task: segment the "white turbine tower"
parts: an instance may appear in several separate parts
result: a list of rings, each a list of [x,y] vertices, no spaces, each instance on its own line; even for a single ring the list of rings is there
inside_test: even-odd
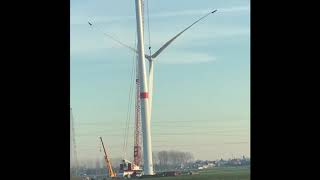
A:
[[[152,175],[154,174],[153,169],[152,156],[151,133],[149,112],[149,102],[148,100],[149,96],[148,91],[146,71],[144,57],[144,42],[143,27],[142,8],[142,4],[141,0],[137,0],[135,1],[136,11],[137,33],[138,46],[138,63],[139,69],[138,74],[139,72],[140,90],[141,115],[143,142],[144,171],[144,175]]]

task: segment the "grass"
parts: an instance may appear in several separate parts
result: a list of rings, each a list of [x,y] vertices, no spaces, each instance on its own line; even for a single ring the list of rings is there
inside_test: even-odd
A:
[[[140,180],[250,180],[250,167],[214,167],[214,168],[196,171],[200,174],[194,175],[177,176],[173,177],[161,177],[143,178]],[[80,180],[75,178],[73,179],[71,177],[71,180]]]
[[[185,176],[167,177],[150,178],[146,178],[146,180],[250,180],[250,168],[248,167],[217,167],[210,169],[200,170],[198,175]]]

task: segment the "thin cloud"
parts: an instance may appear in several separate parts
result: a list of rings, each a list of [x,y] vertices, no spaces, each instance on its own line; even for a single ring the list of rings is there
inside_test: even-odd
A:
[[[247,6],[236,6],[234,7],[221,8],[201,9],[193,9],[178,11],[171,11],[158,13],[150,14],[150,18],[161,18],[174,17],[192,15],[202,15],[207,13],[215,9],[222,13],[234,13],[249,12],[251,7]],[[97,23],[107,23],[123,21],[135,20],[135,16],[133,15],[131,16],[107,16],[109,17],[103,16],[98,16],[91,19],[88,17],[75,16],[71,16],[71,25],[79,25],[86,24],[89,19],[89,21],[91,20]]]
[[[174,17],[179,16],[194,15],[198,15],[205,14],[212,11],[212,10],[217,9],[219,13],[220,12],[227,13],[245,12],[249,12],[250,9],[249,6],[238,6],[238,7],[220,8],[203,9],[189,10],[178,11],[170,12],[166,12],[150,15],[150,17]]]
[[[248,12],[250,11],[250,7],[248,6],[239,6],[237,7],[223,8],[219,9],[219,11],[224,12]]]
[[[216,61],[216,57],[211,56],[211,55],[206,53],[192,52],[182,51],[184,52],[173,51],[175,52],[168,52],[162,55],[160,55],[156,61],[161,64],[192,64],[209,63],[215,61]]]

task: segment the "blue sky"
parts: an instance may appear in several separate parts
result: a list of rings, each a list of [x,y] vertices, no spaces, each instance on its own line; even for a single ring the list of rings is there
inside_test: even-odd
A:
[[[189,0],[149,0],[151,44],[154,53],[164,43],[180,31],[200,17],[214,9],[218,9],[217,13],[209,16],[184,33],[157,58],[155,64],[154,94],[153,99],[152,129],[153,151],[171,149],[192,152],[196,158],[203,159],[229,158],[233,156],[250,155],[250,0],[199,0],[195,1]],[[71,103],[75,120],[77,148],[79,159],[92,159],[100,157],[98,136],[102,135],[112,157],[118,157],[122,155],[123,134],[127,115],[131,73],[135,54],[103,35],[102,31],[115,37],[127,44],[134,47],[136,29],[134,0],[71,0],[71,43],[70,47],[71,55]],[[129,138],[128,157],[131,160],[133,138]],[[86,21],[92,21],[100,29],[92,29]],[[130,132],[133,136],[133,117]],[[145,39],[147,50],[148,42],[147,35]]]

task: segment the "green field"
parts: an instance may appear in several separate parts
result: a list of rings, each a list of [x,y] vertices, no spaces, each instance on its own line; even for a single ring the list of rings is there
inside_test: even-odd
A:
[[[198,175],[183,176],[169,177],[150,178],[146,178],[146,180],[250,180],[250,168],[248,167],[218,167],[204,170],[200,170]]]
[[[161,177],[143,178],[141,179],[150,180],[250,180],[250,167],[216,167],[214,168],[196,171],[200,174],[192,175],[186,175],[170,177]],[[77,178],[71,178],[71,180],[80,180],[81,178],[75,179]],[[112,178],[107,178],[110,179]]]

